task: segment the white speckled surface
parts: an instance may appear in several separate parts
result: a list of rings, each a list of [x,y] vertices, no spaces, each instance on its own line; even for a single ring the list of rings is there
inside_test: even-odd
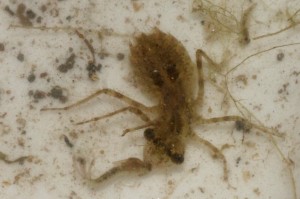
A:
[[[99,186],[91,187],[74,168],[73,157],[81,155],[90,161],[95,159],[96,165],[92,170],[92,175],[96,176],[113,166],[114,162],[134,156],[141,158],[144,144],[143,131],[139,131],[121,138],[122,130],[140,122],[133,115],[125,114],[104,121],[76,126],[71,121],[82,121],[121,108],[124,104],[108,97],[99,97],[84,105],[66,112],[39,112],[42,107],[62,107],[62,103],[48,96],[35,102],[29,92],[38,90],[48,93],[53,86],[58,85],[64,88],[68,99],[67,104],[74,102],[101,88],[112,88],[148,105],[155,104],[133,85],[129,70],[129,52],[128,45],[136,33],[149,31],[156,26],[164,31],[172,34],[186,46],[193,60],[195,60],[195,51],[200,48],[219,61],[226,50],[230,50],[232,58],[228,63],[228,68],[232,68],[247,56],[262,50],[285,44],[300,42],[299,26],[278,35],[254,41],[244,47],[239,46],[235,35],[228,35],[214,42],[205,37],[201,23],[202,18],[197,14],[192,12],[192,1],[177,0],[171,1],[113,0],[65,1],[32,1],[2,0],[0,4],[0,43],[4,45],[4,50],[0,51],[0,151],[7,154],[10,159],[28,155],[33,156],[32,161],[26,161],[22,164],[10,164],[0,161],[0,199],[43,198],[67,198],[78,199],[101,198],[232,198],[240,199],[255,198],[289,199],[294,197],[291,172],[295,181],[295,190],[300,198],[300,105],[300,64],[300,45],[279,48],[254,57],[248,60],[229,76],[229,88],[233,96],[243,104],[267,127],[276,127],[282,132],[286,133],[285,139],[275,139],[284,157],[292,162],[289,168],[282,159],[270,138],[253,129],[250,134],[246,134],[242,143],[243,134],[235,130],[232,122],[194,127],[197,133],[220,148],[225,144],[234,146],[223,150],[228,162],[230,183],[237,189],[229,188],[222,178],[222,166],[219,160],[213,160],[206,148],[201,146],[187,146],[185,161],[182,166],[159,168],[144,176],[128,175],[117,177]],[[249,20],[251,37],[275,31],[288,25],[286,11],[295,12],[300,6],[296,0],[285,1],[259,0]],[[208,82],[205,86],[205,102],[202,114],[206,117],[239,114],[236,107],[231,103],[227,106],[221,106],[224,95]],[[67,26],[79,29],[89,39],[93,39],[97,62],[102,64],[98,81],[92,82],[87,77],[86,65],[90,57],[90,53],[82,40],[71,30],[66,30]],[[47,30],[28,28],[8,28],[12,25],[21,25],[16,14],[12,16],[4,9],[7,5],[14,13],[21,2],[29,9],[35,12],[37,16],[31,21],[34,27],[48,26]],[[66,73],[59,72],[56,68],[70,56],[70,47],[76,56],[74,68]],[[101,44],[96,32],[105,28],[113,30],[115,34],[104,37]],[[231,1],[227,1],[227,8],[239,10],[238,14],[250,4],[246,0],[231,8]],[[205,69],[206,77],[215,78],[218,83],[222,82],[222,77],[210,73]],[[64,141],[63,135],[67,135],[75,147],[69,148]],[[103,60],[99,55],[102,49],[109,53]],[[33,82],[28,82],[28,77],[32,72],[36,77]],[[283,61],[278,61],[276,57],[281,51],[284,55]],[[118,52],[125,55],[124,60],[117,60]],[[23,62],[17,58],[20,53],[24,55]],[[37,17],[41,17],[41,23],[37,22]],[[49,27],[60,27],[58,31]]]

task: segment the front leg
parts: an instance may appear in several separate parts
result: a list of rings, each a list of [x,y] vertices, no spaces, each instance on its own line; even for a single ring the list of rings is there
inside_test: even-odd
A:
[[[254,128],[263,132],[267,134],[280,137],[284,137],[284,134],[279,132],[274,129],[271,129],[271,130],[261,125],[258,125],[240,116],[236,116],[232,115],[234,116],[226,116],[210,118],[204,118],[200,116],[197,116],[193,121],[194,124],[210,124],[222,122],[235,122],[235,123],[237,130],[242,130],[246,132],[250,131],[251,128]]]
[[[216,71],[218,64],[215,63],[203,50],[199,49],[196,52],[196,61],[198,73],[198,95],[194,103],[195,103],[196,106],[200,106],[201,107],[203,103],[204,89],[204,78],[202,62],[202,58],[206,58],[205,59],[208,63],[210,67],[214,68]]]

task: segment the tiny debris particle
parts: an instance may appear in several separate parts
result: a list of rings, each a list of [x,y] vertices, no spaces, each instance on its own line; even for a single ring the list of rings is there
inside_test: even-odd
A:
[[[253,192],[258,196],[260,195],[260,191],[259,188],[255,188],[254,190],[253,188]]]
[[[3,43],[0,43],[0,51],[4,51],[5,49],[5,47]]]
[[[29,156],[23,156],[18,158],[14,160],[9,160],[6,154],[0,151],[0,160],[1,160],[8,164],[16,163],[23,164],[25,160],[26,160],[31,157]]]
[[[60,98],[62,96],[63,92],[61,88],[62,87],[56,86],[51,89],[51,93],[50,93],[53,98]]]
[[[245,121],[236,121],[235,124],[235,126],[238,131],[242,131],[246,133],[248,133],[250,130],[251,128],[252,127],[248,125],[250,124],[246,124]]]
[[[69,21],[73,18],[71,16],[67,16],[66,19],[67,20]]]
[[[42,21],[42,17],[40,16],[38,17],[37,17],[36,21],[37,23],[41,23]]]
[[[40,78],[45,78],[48,74],[49,73],[44,72],[40,74]]]
[[[46,5],[42,5],[40,8],[41,11],[44,12],[47,10],[47,6]]]
[[[10,6],[5,6],[5,9],[4,10],[9,14],[12,16],[14,16],[15,13],[8,7]]]
[[[144,4],[133,0],[131,1],[132,5],[134,11],[137,12],[141,10],[143,8]]]
[[[70,141],[68,137],[65,135],[63,135],[64,139],[65,142],[68,147],[72,148],[73,146],[73,145]]]
[[[76,57],[74,53],[72,53],[68,59],[67,59],[65,63],[60,65],[58,68],[59,71],[63,73],[65,73],[69,70],[72,69],[75,63],[75,57]]]
[[[277,54],[277,59],[278,61],[282,61],[284,57],[284,53],[281,52]]]
[[[25,61],[24,60],[24,54],[20,53],[17,55],[17,59],[21,62]]]
[[[120,61],[124,59],[125,55],[122,53],[118,53],[117,55],[117,59]]]
[[[85,165],[86,162],[84,158],[80,157],[79,158],[78,156],[77,161],[80,165]]]
[[[26,9],[26,6],[23,4],[19,4],[17,8],[16,14],[19,19],[21,24],[25,26],[32,26],[32,24],[28,17],[23,15],[25,14],[24,13]]]
[[[67,101],[67,97],[63,95],[63,89],[59,86],[54,86],[51,90],[49,94],[50,96],[56,99],[58,99],[63,103]]]
[[[18,138],[18,145],[21,147],[25,147],[25,142],[23,138]]]
[[[36,77],[32,72],[28,77],[27,79],[30,83],[34,81],[36,78]]]
[[[93,63],[89,63],[86,69],[88,71],[88,75],[91,80],[95,80],[98,79],[96,75],[96,72],[99,72],[101,70],[102,66],[101,64],[96,65]]]
[[[34,99],[39,100],[37,99],[42,99],[46,97],[46,93],[42,91],[38,90],[34,91],[32,94]],[[31,95],[31,92],[28,94]]]
[[[200,187],[198,188],[202,194],[203,193],[205,192],[204,188]]]
[[[244,75],[240,75],[236,77],[236,81],[241,82],[245,85],[243,86],[247,86],[248,82],[248,78]]]
[[[36,15],[33,11],[29,9],[29,10],[26,11],[26,14],[29,19],[33,19],[37,16]]]
[[[100,59],[104,59],[109,56],[109,53],[108,53],[104,51],[100,52],[99,55]]]
[[[241,157],[238,157],[236,160],[236,166],[237,168],[241,160]]]

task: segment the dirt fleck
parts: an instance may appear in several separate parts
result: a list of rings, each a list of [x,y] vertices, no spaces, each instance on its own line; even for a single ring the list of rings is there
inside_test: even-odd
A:
[[[30,176],[30,171],[31,170],[27,169],[26,170],[18,174],[14,177],[14,181],[13,184],[18,184],[21,178],[24,178]]]
[[[101,70],[102,66],[101,64],[96,65],[93,63],[89,63],[86,69],[88,71],[88,75],[91,80],[97,80],[98,78],[96,74],[96,72],[99,72]]]
[[[285,83],[284,85],[283,83],[282,89],[281,87],[278,91],[278,94],[284,94],[289,95],[289,93],[287,89],[287,88],[289,85],[289,83]]]
[[[33,19],[37,16],[36,15],[33,11],[29,9],[29,10],[26,11],[26,15],[29,19]]]
[[[1,116],[0,114],[0,118],[5,118],[5,117],[7,114],[7,112],[3,113]]]
[[[49,94],[50,96],[56,99],[58,99],[63,103],[65,103],[67,101],[67,97],[64,95],[63,94],[63,89],[59,86],[54,86],[51,90]]]
[[[15,14],[9,7],[10,6],[5,6],[5,9],[4,10],[9,14],[12,16],[16,15]]]
[[[239,75],[235,78],[237,82],[242,82],[244,85],[245,87],[248,83],[248,77],[247,79],[246,75]]]
[[[251,125],[250,127],[248,123],[247,125],[244,121],[236,121],[235,123],[235,127],[237,131],[241,131],[245,133],[248,133],[250,131],[251,127]]]
[[[48,76],[48,73],[46,72],[44,72],[40,74],[40,78],[44,78]]]
[[[72,17],[70,15],[65,18],[67,21],[71,21]]]
[[[109,56],[109,52],[108,54],[105,50],[102,51],[98,53],[100,54],[98,54],[100,58],[100,59],[104,59]]]
[[[168,183],[168,185],[173,185],[175,183],[171,180],[169,180]]]
[[[32,72],[27,78],[27,79],[30,83],[34,81],[35,81],[36,77]]]
[[[293,71],[292,75],[296,76],[297,77],[300,73],[300,71]]]
[[[58,68],[59,71],[63,73],[65,73],[69,70],[72,69],[75,63],[75,59],[76,57],[74,53],[72,53],[68,59],[67,59],[65,63],[60,65]]]
[[[257,75],[252,75],[252,79],[255,80],[257,79]]]
[[[5,134],[9,134],[7,133],[11,132],[11,127],[5,124],[4,125],[1,121],[0,126],[0,133],[1,135]]]
[[[253,188],[253,192],[258,196],[259,196],[261,192],[260,192],[259,188],[255,188],[254,190]]]
[[[38,17],[37,17],[36,21],[37,23],[41,23],[42,21],[42,17],[40,16]]]
[[[182,15],[178,15],[176,18],[177,20],[183,22],[187,20],[182,16]]]
[[[24,139],[20,138],[18,138],[18,144],[20,147],[24,147],[25,145],[25,143]]]
[[[42,99],[46,97],[46,93],[42,91],[36,90],[38,91],[35,91],[33,95],[34,99]]]
[[[20,129],[24,129],[26,126],[27,121],[23,118],[21,117],[20,117],[16,119],[16,123],[19,124],[20,128]]]
[[[5,47],[3,43],[0,43],[0,51],[4,51],[5,49]]]
[[[74,145],[70,142],[69,138],[65,135],[63,135],[64,141],[68,147],[72,148]]]
[[[117,55],[117,59],[120,61],[124,59],[125,55],[122,53],[118,53]]]
[[[17,9],[16,14],[19,19],[20,23],[24,26],[32,26],[32,23],[28,17],[24,15],[25,13],[26,7],[25,5],[21,3],[21,4],[18,5]]]
[[[38,102],[39,99],[42,99],[46,97],[46,93],[42,91],[38,90],[32,91],[31,89],[28,94],[28,95],[33,97],[36,103],[37,102]]]
[[[241,160],[241,157],[238,157],[236,160],[236,166],[237,168]]]
[[[202,194],[203,193],[205,192],[204,188],[200,187],[198,188]]]
[[[25,61],[24,60],[24,54],[20,53],[17,55],[17,59],[21,62]]]
[[[133,0],[131,1],[132,5],[134,11],[137,12],[141,10],[143,8],[144,4],[139,2],[135,0]]]
[[[256,143],[250,141],[246,141],[245,143],[244,141],[244,145],[250,148],[255,148],[256,147]]]
[[[284,57],[284,53],[281,52],[277,54],[277,59],[278,61],[282,61]]]
[[[83,157],[79,157],[76,159],[79,164],[81,165],[85,165],[86,163],[85,159],[81,158]]]
[[[77,139],[78,137],[77,133],[73,131],[69,133],[69,136],[73,138],[73,139]]]
[[[208,113],[212,113],[212,108],[210,106],[208,109]]]
[[[42,5],[40,8],[41,11],[44,12],[47,10],[47,6],[46,5]]]
[[[244,182],[248,182],[252,176],[250,172],[251,171],[243,171],[243,178]]]

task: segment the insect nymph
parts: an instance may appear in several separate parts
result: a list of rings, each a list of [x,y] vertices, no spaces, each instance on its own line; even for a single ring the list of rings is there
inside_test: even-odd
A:
[[[163,32],[155,27],[152,32],[148,34],[143,33],[136,37],[134,43],[130,45],[130,61],[135,76],[139,77],[140,85],[144,85],[146,91],[151,91],[158,100],[158,104],[152,107],[148,107],[116,91],[109,89],[102,89],[87,97],[69,106],[61,108],[45,108],[41,110],[67,110],[86,102],[96,96],[103,94],[120,99],[125,102],[128,106],[105,115],[78,123],[76,124],[81,124],[106,118],[127,111],[132,113],[143,120],[145,124],[133,128],[125,129],[123,135],[135,130],[144,129],[144,136],[146,140],[144,155],[142,160],[134,157],[123,160],[120,164],[114,167],[99,177],[91,180],[97,182],[101,182],[122,171],[150,171],[153,166],[161,159],[178,164],[184,163],[185,147],[188,141],[193,141],[204,145],[211,151],[213,158],[218,158],[223,162],[224,176],[224,180],[228,181],[228,172],[226,159],[220,150],[208,141],[201,138],[194,132],[191,126],[193,124],[204,124],[228,121],[242,122],[244,124],[252,125],[240,116],[227,116],[205,119],[197,113],[197,109],[201,108],[203,103],[204,87],[204,82],[202,68],[202,57],[211,61],[207,55],[201,50],[197,50],[196,55],[196,65],[192,62],[185,47],[174,36]],[[151,119],[149,115],[155,115],[155,119]]]

